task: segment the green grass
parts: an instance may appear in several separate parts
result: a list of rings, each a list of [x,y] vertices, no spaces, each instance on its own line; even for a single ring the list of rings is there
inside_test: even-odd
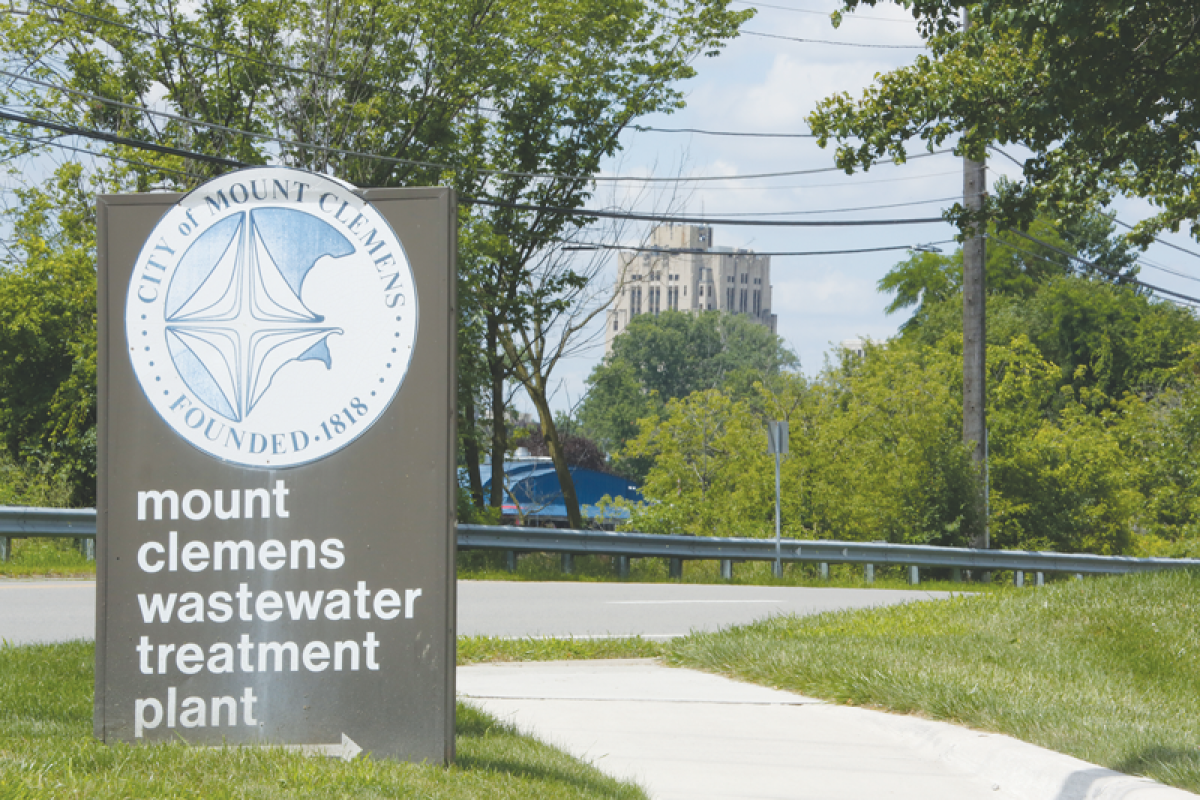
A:
[[[95,562],[89,561],[82,555],[73,540],[64,538],[23,538],[10,540],[12,550],[9,561],[0,561],[0,576],[15,577],[47,576],[60,577],[95,577]]]
[[[510,572],[504,567],[504,553],[489,551],[459,551],[456,576],[462,580],[544,581],[721,584],[768,586],[905,589],[915,588],[907,583],[907,568],[876,566],[874,583],[867,583],[862,566],[845,564],[830,565],[829,578],[821,577],[817,563],[784,563],[782,578],[774,578],[770,562],[745,562],[734,565],[733,581],[721,580],[718,560],[684,560],[681,579],[671,578],[666,558],[632,558],[629,578],[620,579],[611,556],[576,556],[572,573],[562,573],[560,555],[543,553],[522,554],[518,560],[516,572]],[[1008,590],[1012,573],[995,573],[993,583],[957,583],[950,581],[950,569],[922,570],[920,589],[934,591],[958,591],[987,592]]]
[[[91,643],[76,642],[56,645],[0,646],[0,800],[138,798],[202,798],[209,800],[276,798],[424,798],[476,800],[480,798],[563,800],[567,798],[645,800],[641,789],[607,777],[594,768],[524,735],[471,707],[460,704],[457,710],[456,763],[450,768],[361,759],[348,763],[322,758],[309,758],[277,749],[225,749],[191,748],[181,744],[152,746],[102,745],[93,739],[91,729],[94,648]]]
[[[782,617],[714,634],[694,634],[666,645],[668,663],[707,670],[834,701],[920,715],[1002,733],[1123,772],[1146,776],[1193,792],[1200,791],[1200,572],[1172,571],[1146,575],[1091,579],[1046,587],[802,618]]]
[[[638,637],[603,639],[503,639],[483,636],[469,637],[462,636],[457,641],[457,664],[462,665],[489,662],[543,661],[632,658],[657,658],[665,652],[665,645]]]

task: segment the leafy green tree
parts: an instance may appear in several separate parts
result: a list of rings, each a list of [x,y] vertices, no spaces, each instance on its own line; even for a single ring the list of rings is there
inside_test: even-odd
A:
[[[95,502],[96,299],[93,194],[95,186],[86,181],[78,165],[68,164],[58,170],[47,186],[16,190],[20,203],[9,217],[13,232],[0,262],[0,428],[7,453],[16,463],[61,477],[71,488],[71,501],[79,505]]]
[[[740,316],[708,311],[697,314],[669,311],[656,315],[641,315],[634,318],[624,332],[613,340],[612,353],[594,369],[588,380],[589,391],[578,412],[584,428],[610,453],[619,452],[625,442],[637,434],[639,419],[661,415],[670,399],[680,399],[699,391],[724,387],[737,388],[739,397],[754,397],[753,381],[767,379],[799,365],[797,359],[778,336]],[[621,454],[629,466],[637,467],[632,455]]]
[[[1055,277],[1077,273],[1103,280],[1136,273],[1135,257],[1128,243],[1113,237],[1114,224],[1110,218],[1097,214],[1088,214],[1078,219],[1058,220],[1042,214],[1030,224],[1028,234],[1034,241],[1009,231],[998,230],[994,223],[988,228],[989,245],[986,251],[986,281],[988,295],[1027,299],[1035,295],[1044,284]],[[915,315],[900,326],[902,333],[911,334],[924,323],[934,307],[952,303],[961,310],[963,257],[961,247],[950,254],[922,251],[910,253],[909,258],[893,267],[876,285],[880,292],[895,294],[885,310],[890,314],[912,307]],[[948,329],[939,328],[925,339],[933,342],[947,333]],[[1072,261],[1067,254],[1078,257]]]
[[[956,353],[945,341],[939,349],[897,339],[883,347],[870,347],[863,359],[847,352],[842,363],[826,369],[811,390],[812,402],[799,405],[799,424],[791,423],[791,454],[784,462],[784,521],[790,525],[796,519],[807,538],[886,541],[961,546],[978,510],[976,473],[961,437],[961,343]]]
[[[1069,391],[1061,409],[1051,418],[1044,412],[1060,389],[1060,369],[1044,358],[1026,337],[1015,337],[1007,347],[990,346],[988,358],[992,389],[989,399],[990,530],[994,545],[1001,548],[1113,554],[1128,553],[1132,545],[1132,522],[1140,500],[1134,478],[1139,468],[1123,448],[1114,413],[1097,407],[1108,404],[1098,390],[1086,389],[1078,400]]]
[[[773,511],[773,471],[766,453],[765,429],[746,401],[735,400],[714,388],[667,402],[663,420],[642,419],[638,436],[627,444],[631,457],[653,460],[641,490],[649,502],[636,510],[631,526],[650,532],[673,533],[713,536],[766,536]]]
[[[1129,396],[1122,405],[1122,422],[1118,432],[1133,464],[1142,467],[1136,471],[1140,499],[1134,520],[1135,544],[1140,555],[1200,557],[1200,371],[1197,364],[1200,346],[1194,345],[1177,366],[1169,389],[1152,397]]]
[[[903,161],[913,139],[933,148],[957,137],[959,152],[981,161],[988,145],[1022,144],[1034,154],[1024,162],[1022,180],[1007,187],[984,212],[1010,226],[1030,223],[1040,208],[1054,208],[1071,216],[1103,205],[1117,193],[1148,199],[1162,210],[1138,226],[1132,238],[1143,244],[1158,230],[1173,229],[1200,216],[1200,175],[1200,90],[1194,78],[1200,68],[1200,16],[1192,3],[1181,0],[1149,0],[1137,3],[1065,3],[1054,0],[981,0],[969,3],[970,27],[960,25],[961,3],[957,0],[899,0],[918,19],[929,48],[913,64],[881,75],[859,100],[842,93],[822,101],[808,120],[821,145],[837,140],[836,163],[850,172],[886,155]],[[846,0],[844,10],[875,5],[878,0]],[[970,215],[958,204],[953,215],[965,227]]]
[[[27,14],[0,17],[4,56],[22,76],[11,81],[6,98],[34,110],[32,116],[96,130],[125,143],[113,154],[139,160],[137,188],[187,188],[234,163],[279,163],[327,172],[364,186],[452,185],[468,208],[459,217],[470,256],[462,261],[463,341],[476,344],[485,369],[473,361],[461,374],[461,382],[488,390],[463,393],[463,429],[474,429],[480,407],[492,414],[493,469],[502,470],[505,439],[506,382],[518,365],[532,381],[544,367],[520,361],[528,347],[513,354],[505,339],[564,306],[561,294],[579,286],[580,276],[567,273],[530,291],[535,262],[556,240],[585,223],[571,212],[587,202],[601,160],[617,151],[620,132],[640,115],[676,110],[683,102],[677,83],[693,75],[696,58],[715,54],[752,12],[727,10],[727,0],[665,0],[653,3],[563,0],[534,4],[505,0],[441,0],[316,2],[133,0],[127,3],[72,0],[62,4],[34,3]],[[463,440],[463,454],[478,494],[479,437]],[[181,157],[178,150],[212,156],[209,161]],[[25,131],[46,133],[31,121]]]

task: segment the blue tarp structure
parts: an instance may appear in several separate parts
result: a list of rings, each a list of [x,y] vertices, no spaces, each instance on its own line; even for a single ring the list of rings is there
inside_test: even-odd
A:
[[[505,475],[508,488],[502,508],[503,517],[512,519],[521,518],[531,524],[566,523],[567,515],[561,488],[553,465],[548,458],[532,458],[505,462]],[[630,502],[640,502],[643,498],[636,483],[624,478],[581,467],[570,467],[582,516],[587,520],[609,525],[629,519],[628,510],[614,508],[601,509],[596,506],[604,496],[620,497]],[[490,491],[491,479],[489,466],[482,467],[485,494]]]

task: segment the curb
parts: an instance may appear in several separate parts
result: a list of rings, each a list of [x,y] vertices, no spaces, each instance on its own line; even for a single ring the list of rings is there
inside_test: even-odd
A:
[[[843,707],[848,712],[860,715],[863,722],[900,739],[917,751],[974,774],[993,784],[995,789],[1029,800],[1196,800],[1200,795],[1162,784],[1147,778],[1131,776],[1003,735],[967,729],[948,723],[852,707]]]

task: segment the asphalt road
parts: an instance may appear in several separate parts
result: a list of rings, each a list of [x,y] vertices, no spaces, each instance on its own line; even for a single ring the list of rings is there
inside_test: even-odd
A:
[[[459,583],[459,634],[510,637],[594,637],[639,635],[662,640],[697,630],[709,631],[778,614],[812,614],[835,609],[868,607],[946,596],[945,592],[818,588],[788,588],[716,585],[498,582],[464,581]],[[95,588],[94,581],[0,579],[0,639],[15,644],[94,638]]]
[[[717,585],[661,584],[485,582],[465,581],[459,583],[459,634],[510,637],[590,637],[639,635],[650,638],[670,638],[694,631],[710,631],[779,614],[805,615],[840,609],[878,606],[934,597],[945,597],[948,593],[897,590],[769,587]]]

